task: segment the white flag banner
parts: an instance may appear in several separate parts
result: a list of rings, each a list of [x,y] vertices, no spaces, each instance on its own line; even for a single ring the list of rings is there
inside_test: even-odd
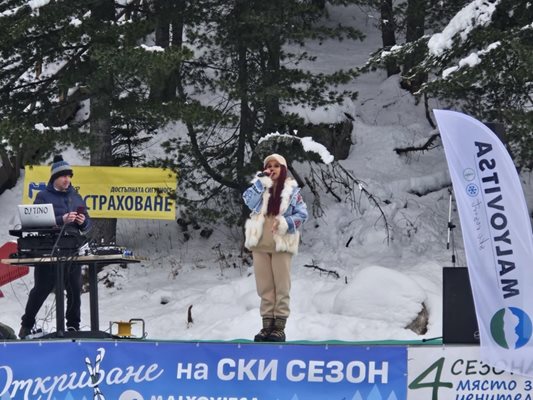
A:
[[[467,263],[480,333],[480,354],[483,361],[492,366],[527,376],[533,376],[533,348],[532,331],[533,303],[533,234],[525,198],[515,166],[503,144],[492,131],[476,119],[457,112],[442,110],[434,110],[445,151],[456,199],[465,249]]]

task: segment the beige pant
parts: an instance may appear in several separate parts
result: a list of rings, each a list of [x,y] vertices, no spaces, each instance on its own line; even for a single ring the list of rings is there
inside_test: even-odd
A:
[[[287,318],[290,313],[290,289],[291,285],[290,272],[292,254],[285,252],[267,252],[253,251],[253,258],[257,292],[261,299],[260,310],[261,317],[282,317]]]

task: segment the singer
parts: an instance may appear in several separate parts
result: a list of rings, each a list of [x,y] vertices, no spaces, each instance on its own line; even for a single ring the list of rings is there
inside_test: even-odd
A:
[[[34,204],[41,204],[52,203],[57,225],[61,226],[65,225],[69,233],[85,234],[91,229],[91,221],[83,199],[74,188],[71,183],[73,171],[70,165],[60,156],[55,156],[51,168],[51,175],[46,189],[39,192],[35,199]],[[19,333],[19,338],[23,339],[30,334],[35,323],[36,316],[48,296],[54,289],[56,277],[56,268],[51,267],[34,267],[34,285],[29,294]],[[81,317],[81,289],[82,285],[81,274],[81,265],[70,265],[65,275],[65,284],[67,295],[67,308],[66,312],[67,330],[79,330]]]
[[[271,154],[264,159],[264,171],[257,174],[251,185],[243,194],[243,200],[251,211],[250,216],[245,225],[245,246],[252,251],[257,292],[261,300],[260,305],[260,314],[262,318],[262,329],[253,339],[257,342],[282,342],[286,341],[285,328],[290,312],[290,289],[291,285],[290,272],[292,256],[297,253],[300,239],[299,230],[308,217],[307,208],[295,180],[287,176],[287,163],[284,157],[278,154]]]

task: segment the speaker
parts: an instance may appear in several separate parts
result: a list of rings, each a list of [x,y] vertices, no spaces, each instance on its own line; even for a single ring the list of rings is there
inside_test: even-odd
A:
[[[443,267],[443,343],[454,344],[479,344],[479,332],[471,289],[467,267]]]

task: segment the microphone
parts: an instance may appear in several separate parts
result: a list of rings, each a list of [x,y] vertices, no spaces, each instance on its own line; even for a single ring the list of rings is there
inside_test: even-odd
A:
[[[268,172],[262,171],[264,172],[260,172],[255,176],[260,177],[265,177],[265,176],[269,177],[270,175],[270,173]]]

